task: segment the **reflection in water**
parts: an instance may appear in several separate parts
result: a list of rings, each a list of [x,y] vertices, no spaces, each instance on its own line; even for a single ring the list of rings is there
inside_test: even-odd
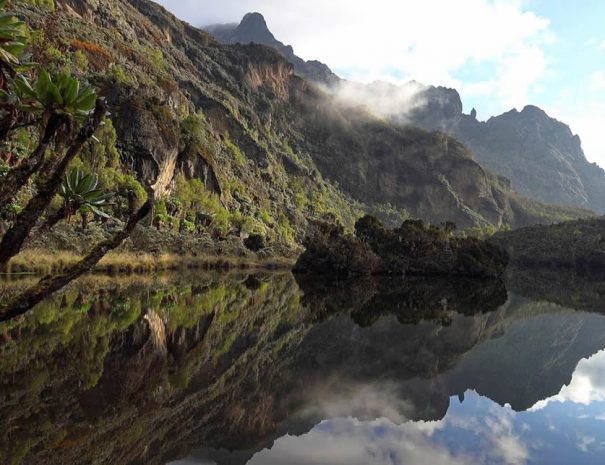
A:
[[[536,403],[532,409],[537,410],[543,408],[552,402],[571,402],[588,406],[593,406],[600,402],[605,402],[605,350],[599,352],[590,358],[581,360],[573,374],[571,382],[563,387],[557,395],[547,398]],[[605,420],[605,409],[596,419]]]
[[[553,410],[538,413],[530,412],[516,414],[508,407],[501,407],[469,390],[462,405],[453,397],[447,414],[442,420],[430,422],[413,422],[398,424],[383,418],[371,421],[363,421],[343,417],[322,421],[309,432],[298,437],[288,435],[277,439],[270,449],[261,450],[248,463],[252,465],[275,465],[287,463],[292,465],[347,464],[406,464],[410,465],[433,464],[499,464],[503,465],[542,464],[601,464],[605,453],[605,422],[584,412],[573,404],[564,412]],[[604,410],[605,404],[600,404],[599,409]]]
[[[0,464],[163,464],[177,459],[179,464],[460,463],[520,464],[591,463],[603,454],[605,356],[598,352],[605,347],[605,318],[583,306],[581,312],[561,306],[560,292],[549,304],[549,295],[542,291],[540,302],[508,293],[501,282],[390,279],[331,282],[295,281],[289,273],[254,276],[203,275],[116,279],[97,276],[84,278],[22,320],[0,327]],[[3,293],[16,292],[19,282],[5,283]],[[582,295],[599,295],[582,285]]]

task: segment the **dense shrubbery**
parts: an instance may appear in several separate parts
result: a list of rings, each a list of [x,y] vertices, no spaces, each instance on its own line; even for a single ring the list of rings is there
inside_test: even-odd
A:
[[[605,221],[601,218],[572,221],[551,225],[538,225],[495,234],[489,241],[506,249],[510,256],[512,262],[520,265],[553,268],[568,268],[589,271],[605,271]]]
[[[507,254],[499,247],[475,238],[454,237],[455,224],[447,223],[440,227],[426,224],[420,220],[407,220],[397,229],[385,229],[381,222],[372,216],[365,216],[356,223],[355,229],[356,235],[345,235],[342,226],[326,223],[316,225],[305,241],[306,250],[300,258],[296,266],[297,271],[330,272],[360,274],[378,273],[424,275],[449,275],[495,277],[502,274],[508,262]]]
[[[350,234],[345,234],[344,229],[339,223],[315,222],[310,227],[309,233],[304,243],[306,250],[299,258],[294,269],[300,272],[312,271],[322,273],[349,274],[370,274],[378,271],[380,261],[369,245]]]

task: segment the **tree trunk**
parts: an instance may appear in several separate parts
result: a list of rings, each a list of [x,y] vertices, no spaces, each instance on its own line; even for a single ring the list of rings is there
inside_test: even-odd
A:
[[[135,214],[131,216],[123,229],[112,237],[100,243],[82,260],[59,274],[46,276],[35,285],[18,296],[8,304],[0,305],[0,322],[7,321],[25,313],[40,302],[75,279],[89,271],[110,251],[119,246],[132,232],[139,221],[149,214],[154,197],[150,195],[149,199]]]
[[[0,243],[0,270],[4,269],[10,259],[17,254],[37,221],[42,215],[52,200],[62,182],[65,171],[68,165],[79,152],[82,147],[92,136],[100,124],[102,119],[106,112],[105,105],[101,100],[97,100],[97,105],[93,114],[70,145],[63,157],[52,172],[42,178],[39,186],[38,193],[30,200],[25,208],[18,216],[13,224],[3,237]]]
[[[86,230],[88,226],[88,212],[84,211],[82,211],[80,212],[81,218],[81,224],[82,230]]]
[[[9,204],[18,192],[35,172],[39,169],[43,162],[46,150],[52,139],[59,129],[66,121],[65,116],[52,114],[50,117],[46,126],[42,137],[33,153],[18,166],[9,171],[0,185],[0,204]]]

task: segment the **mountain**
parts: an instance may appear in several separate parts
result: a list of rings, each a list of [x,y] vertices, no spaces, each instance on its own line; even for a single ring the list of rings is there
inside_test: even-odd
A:
[[[153,182],[157,200],[153,225],[177,232],[196,221],[202,230],[203,240],[218,243],[217,250],[226,250],[225,240],[240,242],[248,234],[262,235],[274,251],[299,249],[309,220],[334,217],[350,229],[363,212],[389,218],[393,227],[411,215],[437,224],[451,219],[461,227],[511,227],[576,218],[588,213],[544,205],[518,196],[507,180],[484,169],[461,143],[442,132],[432,132],[387,121],[364,108],[342,100],[298,75],[284,56],[268,46],[256,44],[221,45],[210,34],[182,22],[160,6],[148,0],[57,0],[55,10],[23,0],[13,3],[16,11],[36,29],[47,29],[33,58],[55,73],[65,70],[95,85],[106,100],[110,114],[103,135],[98,135],[98,150],[78,158],[81,165],[95,171],[117,191],[130,188],[134,178]]]
[[[528,105],[520,112],[515,109],[482,123],[476,119],[476,111],[464,115],[461,98],[456,90],[442,87],[424,86],[414,82],[403,88],[384,83],[375,83],[354,89],[356,94],[362,93],[366,94],[363,100],[373,111],[378,99],[400,107],[388,110],[388,116],[401,123],[412,123],[428,130],[442,130],[455,137],[468,147],[477,161],[485,168],[512,181],[512,187],[522,195],[542,202],[588,209],[605,214],[605,171],[595,164],[587,161],[581,146],[580,138],[572,133],[569,126],[550,117],[538,107]],[[258,13],[248,13],[239,24],[207,26],[207,30],[223,43],[248,43],[253,42],[270,46],[278,50],[293,64],[296,71],[310,80],[336,86],[344,83],[350,89],[355,84],[346,83],[335,76],[326,65],[316,66],[317,62],[305,62],[294,54],[291,48],[278,41],[270,31],[263,17]],[[399,104],[401,94],[414,97]]]
[[[294,66],[294,70],[302,76],[311,81],[331,85],[340,81],[340,78],[330,70],[328,66],[316,60],[306,61],[296,55],[293,50],[292,46],[284,44],[275,38],[269,29],[264,17],[259,13],[253,12],[245,15],[239,24],[226,24],[205,26],[204,29],[213,35],[221,42],[227,44],[246,44],[255,43],[269,46],[279,51]]]
[[[469,148],[478,162],[486,168],[511,180],[513,188],[523,195],[544,202],[590,209],[605,214],[605,171],[594,163],[588,162],[582,149],[580,138],[573,134],[569,126],[551,117],[538,107],[529,105],[519,111],[514,109],[501,115],[493,117],[484,122],[478,121],[474,110],[464,115],[460,96],[456,90],[440,87],[425,87],[416,97],[417,101],[423,103],[406,116],[412,123],[429,130],[440,129],[457,138]]]

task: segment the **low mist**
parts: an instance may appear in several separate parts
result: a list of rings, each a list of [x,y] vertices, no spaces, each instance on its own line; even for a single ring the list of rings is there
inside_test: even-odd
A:
[[[401,122],[409,122],[411,114],[427,105],[427,99],[425,93],[427,87],[417,82],[413,81],[401,85],[397,85],[382,81],[377,81],[370,84],[364,84],[343,80],[325,90],[344,103],[364,107],[370,112],[381,118],[395,119]]]

